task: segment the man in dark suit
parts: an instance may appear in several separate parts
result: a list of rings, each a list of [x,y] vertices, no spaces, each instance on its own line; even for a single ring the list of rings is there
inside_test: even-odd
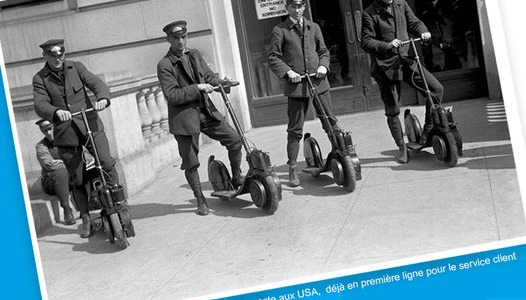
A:
[[[160,60],[157,67],[157,74],[164,96],[168,103],[169,129],[177,141],[180,155],[182,159],[181,169],[185,171],[185,176],[197,200],[197,215],[205,215],[209,214],[209,207],[202,192],[198,169],[200,165],[198,158],[199,146],[199,136],[201,131],[227,148],[233,177],[232,182],[235,188],[240,186],[243,180],[240,167],[242,155],[241,149],[242,144],[238,134],[225,120],[224,116],[220,114],[207,94],[213,92],[214,86],[223,85],[228,85],[231,81],[227,79],[221,79],[211,70],[198,50],[187,48],[187,21],[177,21],[166,25],[163,29],[171,46],[165,57]]]
[[[289,170],[289,185],[293,187],[299,186],[300,182],[297,173],[297,158],[299,150],[299,143],[302,138],[303,126],[311,96],[307,82],[299,77],[305,74],[316,73],[316,77],[312,80],[318,92],[322,104],[329,118],[330,124],[337,130],[337,119],[332,112],[332,106],[329,89],[329,83],[326,76],[329,69],[330,55],[324,41],[320,27],[303,16],[305,9],[305,2],[301,0],[287,0],[286,6],[289,16],[286,20],[273,28],[268,55],[270,69],[280,78],[285,79],[284,95],[288,97],[288,105],[287,150]],[[319,109],[315,105],[316,113],[320,114]]]
[[[33,76],[33,91],[35,111],[40,117],[56,124],[54,128],[54,145],[58,147],[58,152],[68,171],[73,187],[73,193],[78,205],[82,220],[82,227],[81,238],[87,238],[93,234],[88,205],[88,196],[85,184],[85,164],[82,159],[83,147],[87,141],[87,130],[80,114],[72,118],[72,113],[89,108],[94,107],[95,111],[88,113],[88,121],[92,131],[102,166],[108,176],[107,180],[113,184],[118,184],[118,175],[115,169],[115,161],[111,156],[108,141],[103,130],[103,125],[96,111],[103,110],[110,104],[108,88],[103,81],[88,71],[82,63],[78,62],[65,60],[65,54],[64,39],[53,39],[39,45],[43,51],[43,56],[46,62],[45,67]],[[97,100],[93,105],[87,94],[86,87],[94,93]],[[92,145],[87,145],[88,150],[93,154]]]
[[[63,162],[59,156],[57,147],[53,145],[53,124],[47,120],[41,119],[36,122],[44,136],[35,146],[37,159],[42,167],[41,176],[41,184],[45,193],[51,195],[55,195],[58,197],[60,205],[63,209],[64,213],[64,224],[68,225],[72,225],[76,223],[69,203],[70,199],[69,176],[68,172]]]
[[[362,48],[372,55],[371,71],[379,86],[389,129],[393,138],[399,149],[398,162],[404,164],[408,162],[408,153],[403,137],[403,132],[399,115],[400,111],[398,105],[400,97],[400,84],[402,80],[416,88],[420,92],[425,95],[424,86],[422,76],[426,78],[432,95],[433,101],[438,104],[442,101],[443,93],[443,87],[433,75],[424,69],[424,74],[419,73],[415,60],[408,57],[409,46],[402,46],[402,41],[409,40],[409,33],[420,36],[424,40],[429,40],[431,35],[425,25],[416,17],[405,0],[376,0],[364,10],[362,21]],[[425,123],[421,143],[425,144],[429,132],[432,127],[430,112],[430,106],[426,104],[426,112]]]

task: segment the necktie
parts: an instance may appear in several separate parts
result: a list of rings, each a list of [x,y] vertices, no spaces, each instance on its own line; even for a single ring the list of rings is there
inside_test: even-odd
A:
[[[294,26],[298,33],[301,38],[303,35],[303,29],[301,24],[299,23],[301,22],[297,22]]]

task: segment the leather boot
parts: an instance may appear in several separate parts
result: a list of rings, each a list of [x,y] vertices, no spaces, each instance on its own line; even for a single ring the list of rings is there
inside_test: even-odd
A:
[[[426,103],[426,109],[424,126],[422,132],[420,140],[420,144],[425,146],[428,142],[428,138],[429,134],[433,127],[433,123],[431,111],[431,106]]]
[[[72,210],[70,207],[65,207],[64,210],[64,224],[67,225],[72,225],[76,224],[76,222],[73,215]]]
[[[403,145],[399,146],[399,152],[397,162],[401,164],[405,164],[408,162],[409,158],[407,147],[404,143]]]
[[[197,209],[196,214],[201,215],[208,215],[209,213],[209,209],[207,204],[206,199],[203,195],[196,197],[197,205]]]
[[[397,157],[397,163],[404,164],[408,162],[408,157],[407,148],[403,136],[403,132],[401,122],[397,114],[396,116],[387,116],[387,123],[390,130],[392,136],[399,149],[399,153]]]
[[[81,216],[82,221],[80,237],[83,238],[87,238],[93,235],[94,232],[91,221],[90,216],[88,213],[82,213]]]
[[[232,169],[232,175],[233,173],[232,180],[232,184],[234,188],[235,189],[236,189],[240,186],[241,186],[244,180],[244,176],[240,174],[242,173],[242,172],[240,168],[236,168],[238,169]]]
[[[241,168],[240,168],[242,156],[242,152],[241,148],[236,150],[230,150],[228,151],[228,155],[232,172],[232,184],[235,189],[237,189],[242,184],[244,180],[244,176],[241,175]]]
[[[205,198],[202,192],[198,171],[195,169],[185,171],[185,175],[188,182],[193,192],[196,199],[197,205],[197,209],[196,214],[201,215],[209,215],[209,208]]]
[[[295,163],[294,165],[290,165],[289,170],[289,180],[288,185],[291,187],[296,187],[300,185],[300,182],[297,171],[297,166]]]

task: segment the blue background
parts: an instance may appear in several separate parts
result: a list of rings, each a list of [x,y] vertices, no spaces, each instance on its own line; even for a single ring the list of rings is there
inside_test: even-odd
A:
[[[0,255],[1,259],[0,294],[0,299],[40,299],[40,291],[35,263],[23,195],[11,128],[3,82],[0,76],[0,172],[2,212],[0,216]]]
[[[526,283],[525,279],[526,263],[526,245],[512,247],[466,255],[416,264],[325,280],[237,296],[223,299],[245,299],[250,300],[263,299],[274,296],[278,300],[280,295],[294,294],[295,299],[428,299],[526,299]],[[361,280],[381,277],[386,274],[392,275],[401,274],[403,270],[409,272],[424,269],[424,277],[415,278],[411,281],[401,280],[395,283],[388,283],[360,288]],[[344,286],[353,281],[358,281],[358,288],[337,293],[326,293],[326,287],[333,284],[343,283]],[[487,266],[472,267],[464,270],[458,269],[458,264],[478,259],[490,258],[492,262]],[[457,265],[457,270],[427,277],[425,269],[429,269],[448,265],[448,263]],[[493,263],[493,258],[499,254],[510,255],[514,252],[517,260],[498,263]],[[312,292],[313,287],[322,296],[316,297],[306,297],[300,298],[299,295],[308,295],[305,291],[298,294],[298,290],[308,289]]]

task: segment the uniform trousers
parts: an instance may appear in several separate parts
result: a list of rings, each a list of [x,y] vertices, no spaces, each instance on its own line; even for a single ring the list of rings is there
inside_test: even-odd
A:
[[[69,185],[69,177],[67,169],[63,167],[61,167],[51,171],[41,178],[41,184],[43,189],[45,193],[51,195],[55,195],[58,197],[60,205],[64,210],[70,208],[69,203],[70,188]]]
[[[303,126],[311,98],[309,97],[288,97],[288,107],[287,111],[288,115],[287,140],[287,146],[288,164],[292,166],[296,164],[299,151],[299,143],[303,136]],[[335,126],[338,120],[333,113],[330,91],[328,90],[318,95],[322,106],[328,118],[328,120],[331,126]],[[313,100],[313,105],[315,109],[316,115],[321,121],[321,110]],[[322,123],[323,129],[327,132],[328,130],[323,122]]]
[[[201,111],[200,116],[200,131],[215,140],[219,141],[221,145],[225,146],[229,152],[229,157],[232,168],[239,168],[241,161],[241,151],[242,143],[238,134],[225,120],[219,121],[212,118]],[[186,171],[188,173],[197,170],[200,165],[198,157],[199,149],[199,133],[191,135],[174,135],[178,145],[179,154],[182,159],[181,169]]]
[[[73,194],[77,202],[80,213],[89,213],[88,198],[88,193],[86,187],[86,172],[85,163],[83,160],[83,150],[82,145],[85,145],[89,152],[95,157],[93,148],[90,143],[86,143],[88,138],[84,136],[77,128],[77,132],[81,145],[72,147],[58,147],[59,155],[68,170],[73,188]],[[100,162],[105,174],[105,179],[111,184],[119,184],[118,174],[115,168],[115,161],[111,156],[108,141],[104,131],[93,132],[93,138],[96,145]]]

